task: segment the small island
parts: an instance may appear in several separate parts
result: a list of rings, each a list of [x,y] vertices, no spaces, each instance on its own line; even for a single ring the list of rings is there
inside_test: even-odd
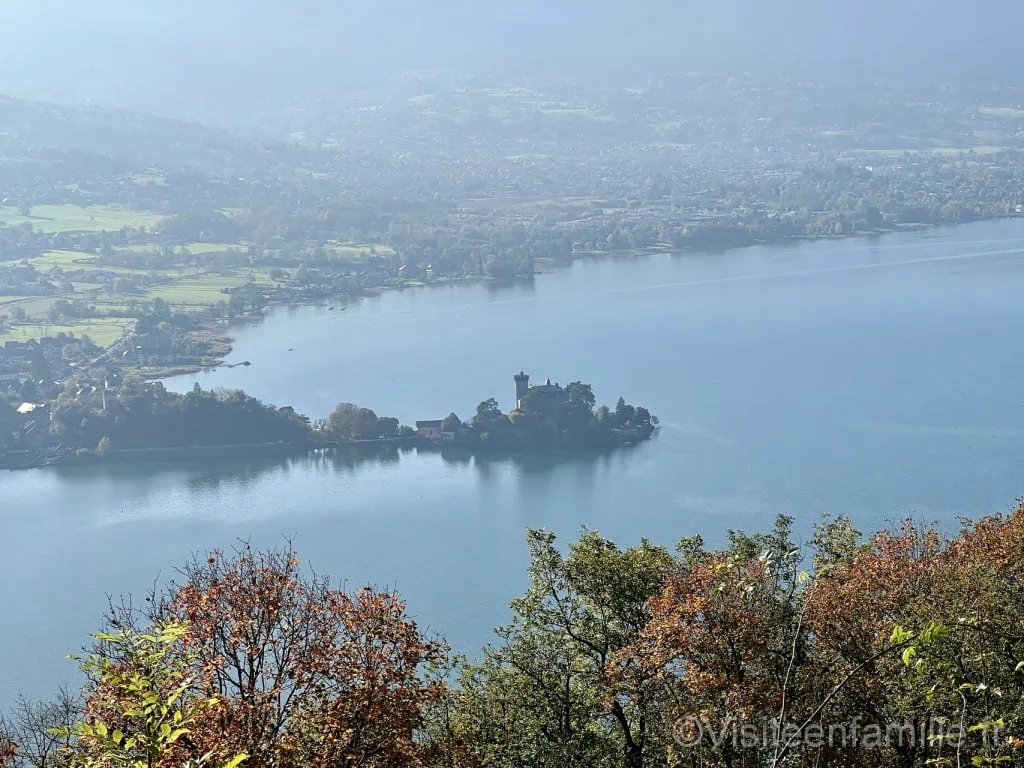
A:
[[[646,440],[656,431],[658,422],[645,407],[628,405],[620,396],[614,410],[604,405],[595,408],[596,400],[591,385],[578,381],[562,386],[547,379],[543,384],[531,386],[529,374],[522,372],[515,375],[515,407],[508,413],[502,412],[496,399],[490,398],[478,404],[474,417],[464,423],[455,412],[440,420],[416,421],[416,433],[422,441],[441,446],[457,446],[472,450],[530,451],[551,450],[605,450]]]

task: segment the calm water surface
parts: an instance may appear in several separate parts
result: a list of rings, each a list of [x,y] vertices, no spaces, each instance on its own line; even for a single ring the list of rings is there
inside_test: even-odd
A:
[[[358,462],[330,457],[153,466],[67,467],[0,474],[0,587],[5,612],[0,642],[0,706],[20,690],[40,697],[74,674],[65,656],[96,626],[108,594],[139,593],[194,551],[246,539],[269,545],[293,535],[306,562],[352,585],[396,586],[423,625],[444,632],[460,650],[477,648],[525,582],[524,527],[545,526],[570,537],[586,524],[628,544],[645,535],[667,545],[693,532],[719,543],[726,529],[767,527],[778,512],[796,516],[803,530],[822,511],[846,512],[865,530],[908,515],[954,524],[958,516],[1006,510],[1024,487],[1024,221],[1006,221],[921,233],[710,254],[583,262],[524,286],[493,291],[478,285],[404,291],[364,301],[342,312],[316,307],[277,310],[261,326],[240,329],[232,359],[253,365],[171,380],[169,388],[238,386],[269,401],[323,417],[342,399],[408,420],[472,414],[476,403],[491,395],[510,408],[514,373],[522,368],[541,379],[590,381],[600,401],[612,404],[621,393],[661,417],[661,434],[637,449],[598,459],[455,461],[414,452]]]

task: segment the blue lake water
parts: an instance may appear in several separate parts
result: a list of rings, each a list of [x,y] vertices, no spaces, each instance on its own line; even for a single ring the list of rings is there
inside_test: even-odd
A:
[[[1011,220],[909,234],[745,249],[721,254],[662,255],[586,262],[509,289],[467,285],[396,292],[361,301],[343,312],[314,307],[276,309],[260,326],[240,328],[231,359],[253,365],[174,379],[167,387],[240,387],[264,399],[321,418],[343,399],[407,420],[472,414],[478,401],[493,396],[511,408],[514,372],[524,368],[537,379],[589,381],[602,403],[619,397],[648,406],[662,421],[658,437],[633,450],[598,458],[462,461],[413,452],[358,462],[319,456],[280,461],[250,458],[210,463],[53,468],[0,474],[0,589],[6,614],[0,640],[0,707],[19,691],[42,697],[75,674],[65,658],[97,624],[108,594],[140,593],[196,551],[247,539],[269,545],[293,535],[306,563],[355,587],[367,583],[398,588],[423,626],[442,632],[462,651],[478,648],[526,582],[524,528],[542,525],[570,538],[585,524],[628,544],[644,536],[666,545],[694,532],[720,543],[727,528],[765,528],[779,512],[795,516],[803,532],[822,511],[847,513],[866,531],[909,515],[954,526],[958,517],[1007,510],[1024,488],[1024,221]]]

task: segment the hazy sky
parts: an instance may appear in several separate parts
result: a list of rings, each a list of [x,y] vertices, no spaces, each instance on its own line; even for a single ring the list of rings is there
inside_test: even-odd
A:
[[[772,70],[805,76],[890,77],[909,80],[978,77],[1012,83],[1024,81],[1018,46],[1024,27],[1024,5],[1017,0],[865,0],[854,3],[826,0],[663,0],[624,2],[569,0],[490,0],[379,0],[357,3],[339,0],[0,0],[0,92],[72,101],[87,99],[171,114],[184,114],[222,105],[279,104],[373,83],[406,68],[448,68],[468,72],[632,79],[669,70]]]

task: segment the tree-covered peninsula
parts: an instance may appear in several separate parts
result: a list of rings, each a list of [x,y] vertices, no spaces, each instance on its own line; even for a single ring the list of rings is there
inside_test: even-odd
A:
[[[118,450],[175,448],[282,443],[303,444],[310,438],[310,421],[287,406],[280,408],[266,404],[240,390],[203,390],[197,385],[185,395],[169,391],[160,384],[128,379],[113,391],[94,388],[65,392],[53,403],[49,433],[69,448],[97,449],[102,455]]]

